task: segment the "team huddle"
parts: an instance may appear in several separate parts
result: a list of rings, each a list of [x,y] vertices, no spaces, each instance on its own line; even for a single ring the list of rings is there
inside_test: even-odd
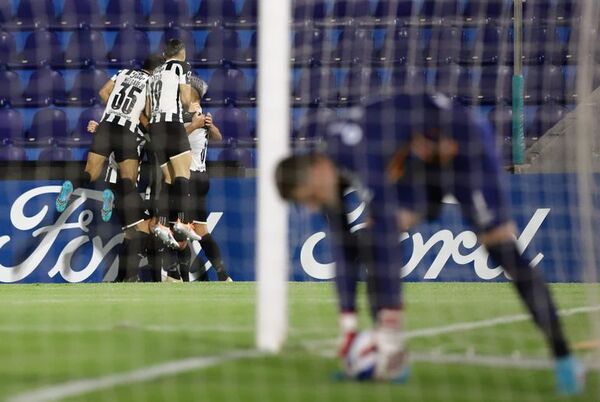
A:
[[[56,200],[56,209],[60,212],[65,210],[75,189],[88,187],[100,177],[108,157],[110,161],[107,179],[111,184],[102,193],[101,219],[109,222],[114,209],[118,216],[125,235],[117,277],[119,281],[137,275],[135,271],[143,254],[148,253],[167,273],[167,278],[173,280],[189,280],[190,241],[198,241],[221,281],[231,281],[223,263],[219,247],[208,231],[206,201],[209,184],[206,168],[208,140],[220,140],[222,136],[211,115],[202,113],[200,101],[207,89],[205,82],[192,74],[191,66],[187,63],[185,47],[180,40],[174,39],[166,43],[163,54],[151,56],[145,61],[141,69],[124,69],[115,74],[101,89],[100,96],[106,107],[100,122],[90,122],[87,129],[95,134],[83,174],[65,181]],[[160,181],[156,178],[148,191],[140,191],[138,180],[144,164],[160,167]],[[153,280],[160,281],[160,270],[154,269]],[[144,200],[140,193],[151,194]]]

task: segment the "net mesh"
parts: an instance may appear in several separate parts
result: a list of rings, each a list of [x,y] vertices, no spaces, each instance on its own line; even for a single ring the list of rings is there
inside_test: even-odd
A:
[[[2,170],[0,201],[0,337],[0,399],[11,401],[158,401],[169,400],[262,401],[555,401],[554,364],[542,337],[530,321],[503,272],[491,262],[452,197],[446,197],[440,219],[401,235],[404,329],[413,375],[407,384],[359,384],[331,379],[341,368],[336,355],[339,343],[338,298],[331,282],[335,274],[331,237],[325,217],[298,205],[290,205],[287,237],[273,234],[265,252],[289,246],[290,265],[265,267],[284,273],[290,282],[272,292],[265,286],[257,317],[257,226],[269,232],[280,219],[278,207],[258,215],[259,141],[263,155],[283,152],[281,142],[264,142],[258,109],[261,101],[257,77],[262,66],[281,56],[258,60],[259,32],[289,39],[289,57],[290,98],[273,88],[274,103],[289,106],[290,145],[294,154],[327,150],[321,131],[323,122],[357,117],[352,113],[375,97],[426,92],[461,103],[493,129],[493,141],[506,174],[505,183],[520,247],[550,283],[574,355],[589,368],[588,385],[580,400],[597,401],[600,394],[600,294],[598,286],[599,161],[600,7],[595,0],[525,0],[521,15],[512,0],[291,0],[289,25],[258,23],[259,7],[273,7],[272,0],[1,0],[0,5],[0,159]],[[55,200],[63,180],[81,175],[93,138],[87,129],[89,120],[100,121],[104,108],[97,92],[119,69],[140,67],[147,55],[160,52],[171,37],[183,40],[193,73],[209,85],[201,103],[204,113],[211,113],[224,138],[208,143],[207,225],[233,283],[203,283],[219,279],[212,246],[190,241],[190,260],[175,267],[202,283],[105,283],[125,276],[131,282],[166,282],[172,272],[154,238],[147,238],[139,258],[124,250],[119,221],[100,222],[104,171],[94,187],[77,191],[65,213],[55,212]],[[368,223],[368,208],[356,187],[343,194],[351,233],[360,232]],[[145,158],[138,187],[143,198],[154,199],[161,175],[150,154]],[[279,331],[270,339],[285,340],[279,354],[271,355],[255,350],[259,331]],[[364,282],[359,284],[359,328],[372,328]],[[376,111],[384,122],[399,122],[405,117],[392,108]],[[282,304],[287,319],[271,319],[269,304]],[[410,118],[428,120],[424,109],[414,107]],[[128,260],[120,274],[118,260]],[[522,42],[514,44],[521,26]],[[115,169],[107,177],[119,178]]]

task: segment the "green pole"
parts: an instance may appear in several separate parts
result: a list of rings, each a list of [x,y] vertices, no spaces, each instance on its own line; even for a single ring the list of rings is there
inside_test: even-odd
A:
[[[514,33],[514,74],[512,82],[512,149],[513,165],[520,165],[524,163],[525,159],[524,117],[524,81],[522,69],[522,34],[523,20],[523,0],[514,0],[514,21],[513,25]]]

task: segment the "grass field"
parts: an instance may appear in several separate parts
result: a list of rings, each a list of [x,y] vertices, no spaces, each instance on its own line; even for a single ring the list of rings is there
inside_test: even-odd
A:
[[[547,368],[530,366],[545,365],[546,347],[533,325],[516,315],[524,313],[508,284],[406,284],[405,289],[407,308],[406,322],[410,351],[414,358],[410,383],[401,385],[336,382],[330,379],[337,366],[337,360],[325,356],[332,353],[331,341],[337,335],[335,301],[331,285],[324,283],[295,283],[290,285],[290,337],[285,350],[278,356],[236,356],[235,352],[252,350],[254,341],[254,285],[247,283],[193,283],[185,284],[3,285],[0,294],[0,400],[16,401],[62,400],[73,401],[345,401],[420,401],[424,402],[511,401],[566,401],[555,394],[552,372]],[[589,293],[600,291],[600,287],[580,285],[554,285],[553,289],[562,310],[590,306]],[[575,342],[595,339],[591,323],[592,314],[574,310],[564,320],[570,339]],[[600,401],[600,375],[597,369],[589,374],[586,394],[568,400],[589,402]],[[578,356],[594,363],[592,351],[580,351]],[[482,325],[447,327],[452,324],[484,321]],[[73,395],[54,393],[47,387],[57,386],[53,391],[75,390]],[[42,393],[26,395],[42,388]]]

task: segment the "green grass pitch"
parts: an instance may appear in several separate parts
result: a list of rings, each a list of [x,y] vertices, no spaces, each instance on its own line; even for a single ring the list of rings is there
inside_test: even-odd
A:
[[[405,385],[339,382],[330,379],[338,364],[335,359],[323,356],[334,352],[330,344],[337,334],[335,298],[331,285],[326,283],[291,283],[289,295],[290,334],[285,349],[280,355],[251,357],[138,382],[103,388],[64,399],[68,401],[224,401],[238,402],[333,401],[347,402],[380,401],[455,402],[600,401],[600,376],[598,370],[589,373],[586,394],[568,400],[555,394],[552,371],[546,368],[522,368],[519,362],[547,357],[546,345],[532,324],[526,321],[493,324],[487,327],[457,330],[430,336],[419,336],[419,330],[522,314],[523,310],[508,284],[465,284],[409,283],[405,285],[406,329],[411,336],[408,349],[415,356],[501,357],[515,362],[514,366],[496,367],[474,362],[413,361],[411,380]],[[2,285],[0,294],[0,401],[44,387],[128,372],[167,362],[202,356],[220,356],[234,351],[252,349],[254,344],[255,285],[250,283],[208,283],[164,284]],[[552,285],[561,310],[590,305],[590,293],[600,291],[598,285]],[[575,342],[597,339],[589,312],[563,317],[569,338]],[[591,359],[593,351],[577,352],[582,359]],[[365,313],[362,318],[364,327],[369,322]]]

